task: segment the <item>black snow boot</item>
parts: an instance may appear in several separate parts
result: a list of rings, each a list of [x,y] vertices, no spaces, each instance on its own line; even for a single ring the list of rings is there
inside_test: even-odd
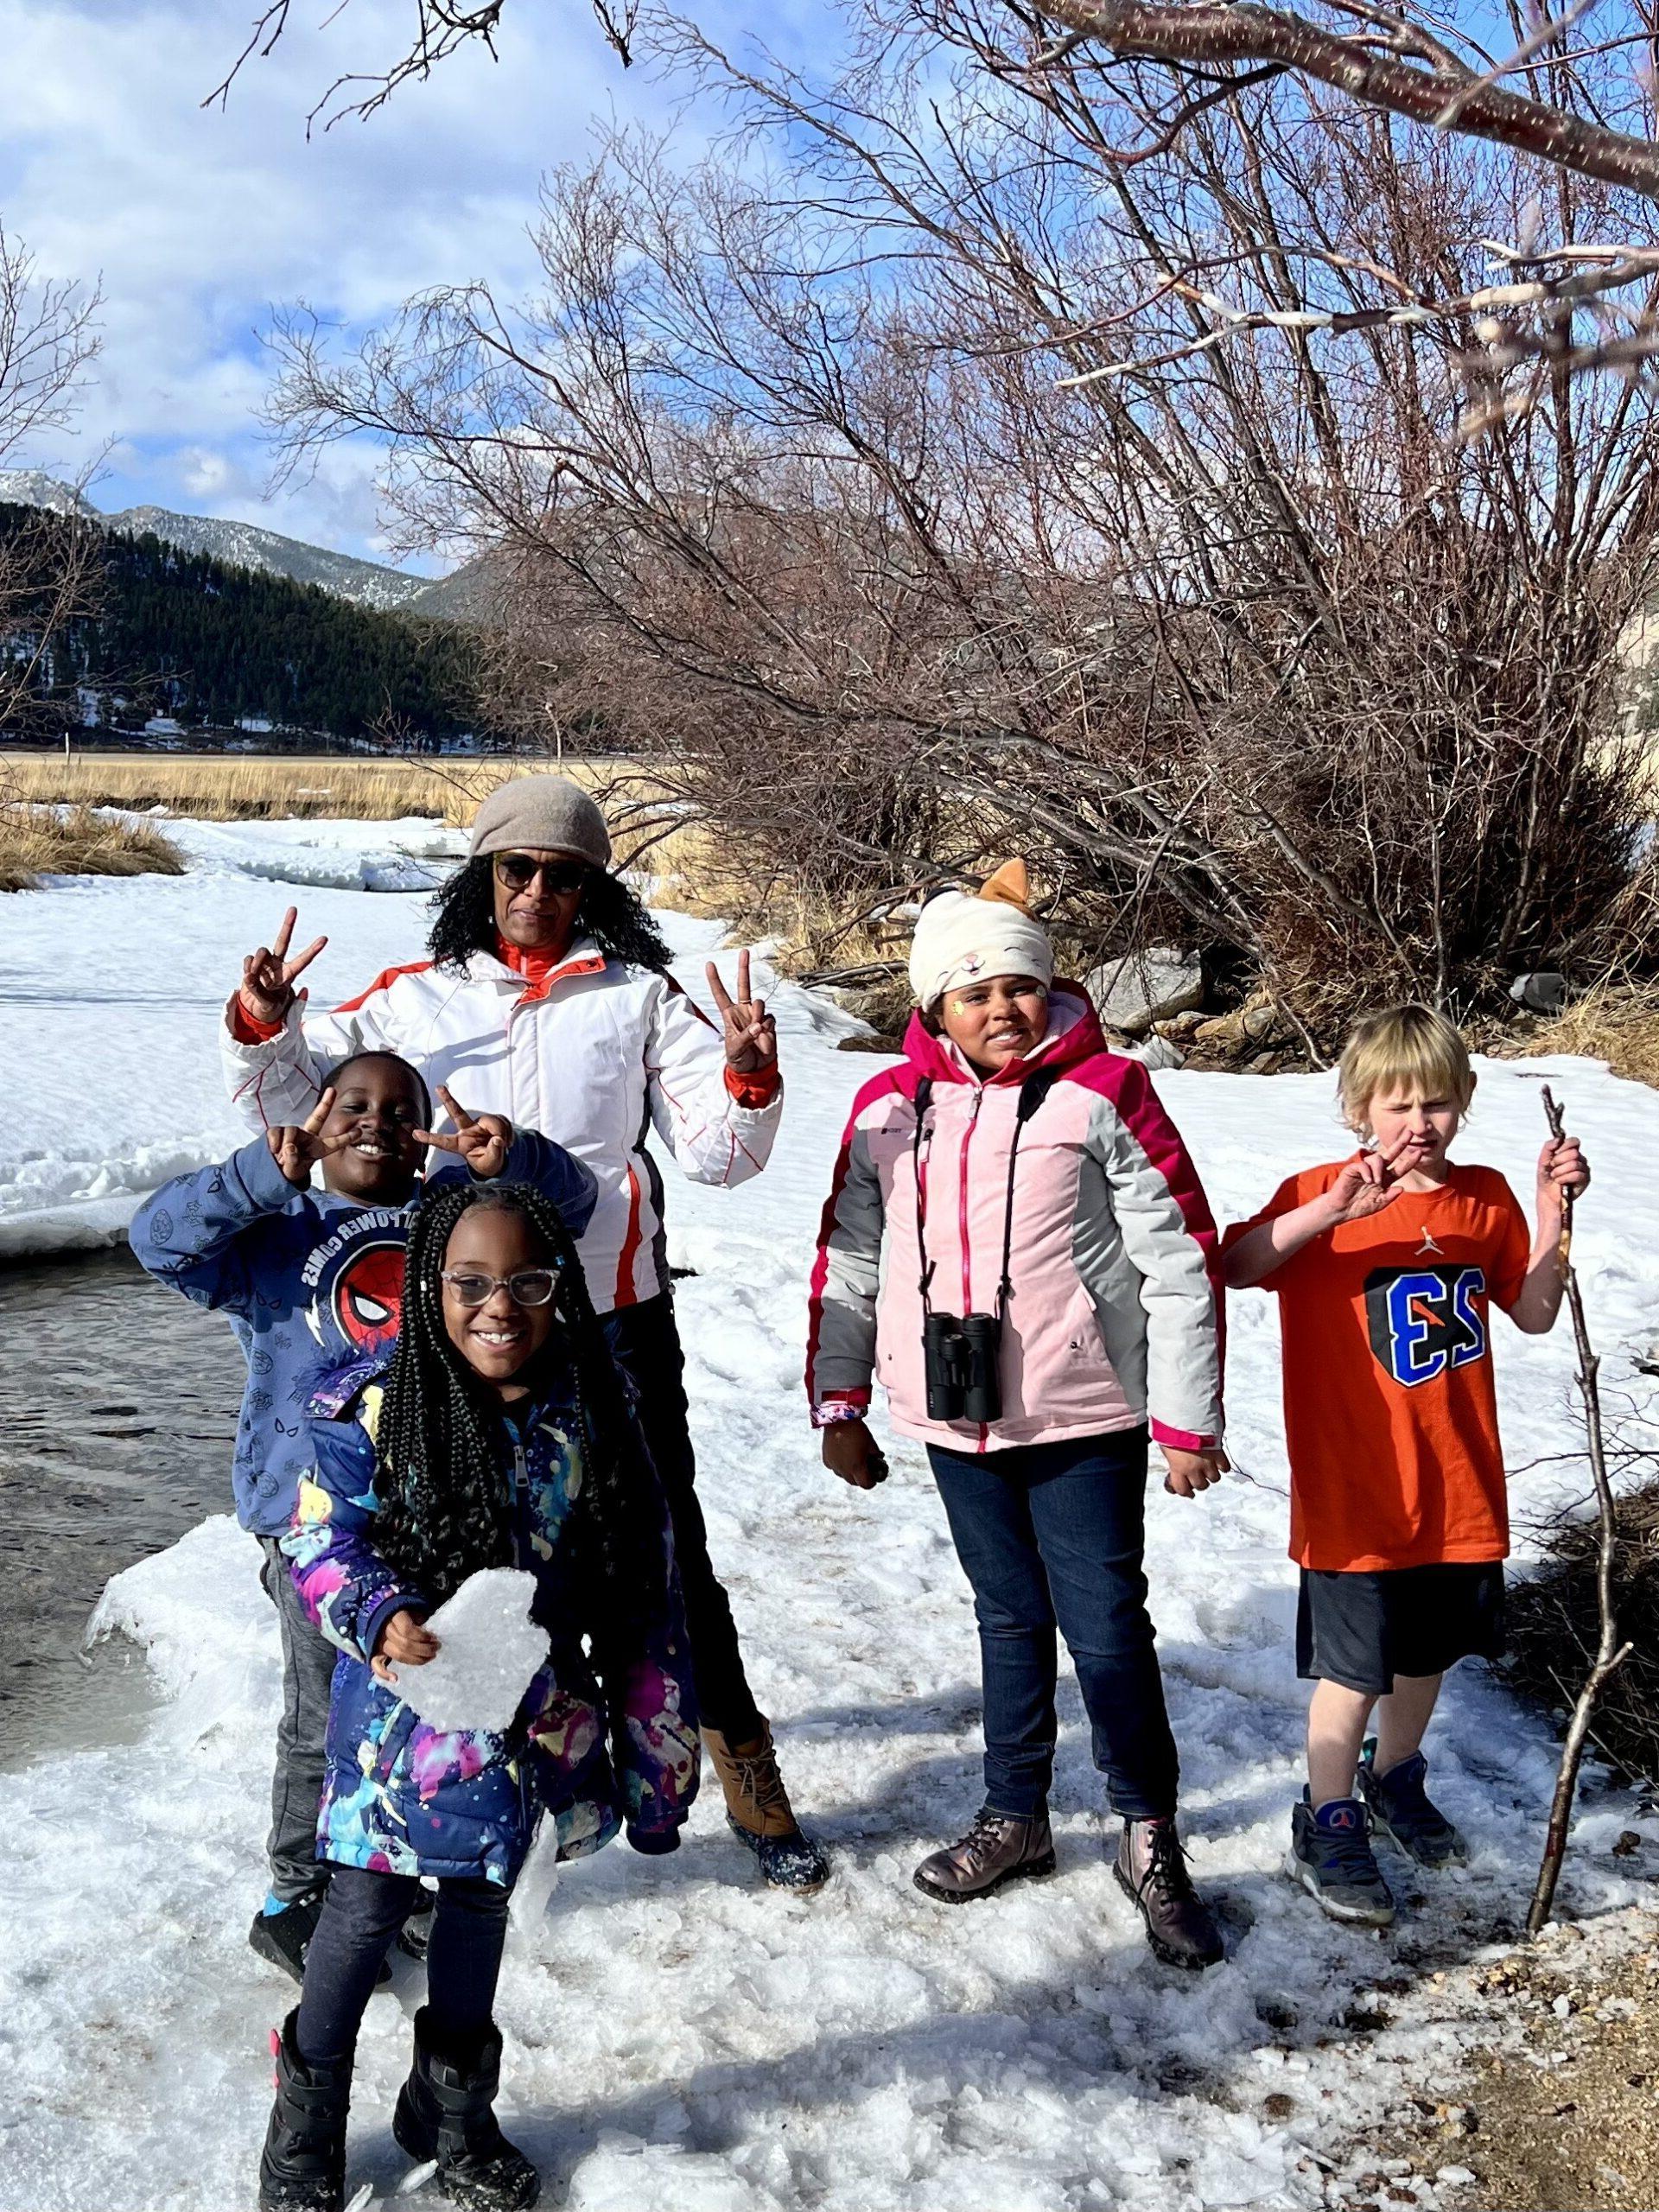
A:
[[[414,2017],[415,2056],[410,2073],[399,2094],[392,2122],[394,2139],[409,2157],[419,2162],[437,2162],[433,2185],[467,2212],[520,2212],[537,2202],[541,2185],[537,2170],[502,2135],[493,2108],[499,2085],[502,2039],[493,2029],[466,2048],[444,2045],[434,2031],[430,2006],[423,2006]]]
[[[294,2042],[297,2009],[272,2036],[276,2095],[260,2164],[258,2200],[260,2212],[340,2212],[344,2202],[346,2125],[352,2075],[350,2059],[331,2066],[309,2065],[301,2056]]]
[[[257,1955],[280,1968],[302,1986],[305,1960],[326,1899],[326,1885],[272,1914],[263,1910],[254,1915],[248,1942]],[[377,1987],[389,1984],[392,1977],[390,1961],[383,1959],[377,1977]],[[411,1953],[414,1956],[424,1956],[423,1950]]]
[[[428,1955],[436,1900],[436,1891],[423,1886],[396,1939],[397,1948],[412,1959],[423,1962]]]
[[[321,1887],[274,1913],[262,1910],[253,1917],[249,1936],[250,1946],[257,1955],[289,1975],[296,1983],[302,1982],[305,1956],[320,1916],[326,1892]]]

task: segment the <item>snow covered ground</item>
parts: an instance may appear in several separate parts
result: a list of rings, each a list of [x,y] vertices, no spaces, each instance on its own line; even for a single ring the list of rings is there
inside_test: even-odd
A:
[[[1237,1476],[1202,1502],[1152,1497],[1149,1561],[1196,1873],[1225,1912],[1232,1955],[1200,1980],[1156,1966],[1102,1859],[1098,1787],[1069,1682],[1055,1805],[1058,1878],[959,1912],[928,1903],[909,1879],[922,1852],[959,1831],[978,1802],[976,1650],[969,1605],[920,1453],[901,1446],[885,1489],[852,1494],[821,1470],[799,1392],[805,1274],[836,1137],[852,1093],[879,1062],[833,1049],[850,1026],[828,1002],[785,985],[776,998],[791,1098],[775,1161],[763,1180],[728,1197],[669,1179],[693,1408],[710,1529],[797,1802],[834,1848],[836,1878],[812,1901],[760,1893],[709,1789],[678,1855],[651,1861],[618,1847],[563,1877],[533,1942],[514,1942],[500,2000],[509,2125],[575,2212],[1088,2212],[1088,2207],[1304,2207],[1325,2201],[1319,2152],[1409,2088],[1433,2088],[1482,2024],[1449,2018],[1432,1980],[1520,1921],[1555,1760],[1548,1734],[1474,1667],[1454,1678],[1434,1742],[1437,1792],[1473,1840],[1466,1872],[1414,1885],[1389,1938],[1336,1929],[1279,1872],[1300,1749],[1274,1321],[1266,1298],[1233,1300],[1228,1397]],[[141,1641],[168,1697],[137,1743],[54,1757],[0,1779],[8,1872],[0,1973],[0,2212],[235,2212],[250,2206],[270,2077],[264,2039],[289,1993],[245,1947],[257,1895],[277,1675],[275,1633],[251,1543],[226,1516],[114,1580],[101,1617]],[[428,824],[176,825],[194,863],[186,878],[68,882],[0,903],[0,1225],[15,1251],[110,1235],[145,1187],[237,1141],[218,1083],[213,1025],[240,959],[296,901],[302,938],[330,931],[315,992],[340,995],[419,947],[423,918],[408,883],[444,838]],[[1584,1061],[1487,1065],[1464,1156],[1494,1161],[1529,1192],[1548,1075],[1599,1171],[1575,1249],[1615,1405],[1648,1395],[1632,1362],[1659,1333],[1659,1096]],[[1159,1077],[1224,1218],[1255,1205],[1286,1170],[1339,1147],[1328,1077]],[[1567,1335],[1525,1341],[1499,1324],[1499,1387],[1520,1516],[1578,1489]],[[390,2198],[405,2170],[387,2128],[420,1977],[404,1961],[394,1992],[372,2004],[359,2053],[353,2178]],[[1573,1835],[1567,1902],[1599,1913],[1652,1895],[1631,1872],[1659,1838],[1625,1796],[1592,1796]],[[691,987],[717,927],[669,919]],[[1350,2008],[1382,1982],[1393,2024],[1362,2037]],[[1650,1847],[1634,1861],[1608,1853],[1620,1829],[1645,1827]]]

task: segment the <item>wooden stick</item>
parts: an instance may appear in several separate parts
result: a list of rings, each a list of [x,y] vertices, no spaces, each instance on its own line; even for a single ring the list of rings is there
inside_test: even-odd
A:
[[[1564,1856],[1580,1770],[1597,1701],[1609,1679],[1630,1655],[1632,1644],[1618,1643],[1613,1595],[1613,1572],[1618,1529],[1613,1494],[1606,1469],[1598,1387],[1599,1360],[1591,1345],[1578,1281],[1570,1257],[1573,1196],[1570,1190],[1563,1193],[1563,1219],[1558,1258],[1578,1353],[1578,1379],[1584,1402],[1589,1458],[1598,1505],[1599,1531],[1597,1588],[1599,1633],[1596,1659],[1580,1692],[1568,1724],[1549,1815],[1543,1853],[1527,1918],[1528,1936],[1535,1936],[1548,1920]],[[1564,1132],[1564,1113],[1546,1085],[1541,1096],[1551,1134],[1559,1139]]]

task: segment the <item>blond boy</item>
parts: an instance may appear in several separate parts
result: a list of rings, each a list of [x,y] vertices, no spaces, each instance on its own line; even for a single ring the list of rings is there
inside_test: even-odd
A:
[[[1503,1648],[1503,1569],[1510,1534],[1487,1325],[1493,1303],[1526,1333],[1546,1333],[1556,1319],[1562,1288],[1557,1255],[1565,1193],[1586,1188],[1590,1173],[1575,1138],[1550,1139],[1538,1156],[1535,1235],[1512,1190],[1497,1170],[1453,1163],[1448,1154],[1476,1088],[1467,1052],[1454,1026],[1425,1007],[1405,1004],[1362,1019],[1342,1054],[1338,1084],[1344,1117],[1362,1141],[1357,1154],[1289,1177],[1258,1216],[1230,1230],[1223,1245],[1228,1284],[1269,1287],[1280,1298],[1292,1504],[1291,1552],[1301,1568],[1297,1639],[1299,1675],[1314,1682],[1308,1721],[1308,1785],[1294,1811],[1287,1869],[1333,1917],[1383,1926],[1395,1903],[1371,1851],[1375,1832],[1425,1866],[1463,1863],[1464,1839],[1427,1796],[1421,1743],[1446,1669],[1464,1656],[1497,1656]]]

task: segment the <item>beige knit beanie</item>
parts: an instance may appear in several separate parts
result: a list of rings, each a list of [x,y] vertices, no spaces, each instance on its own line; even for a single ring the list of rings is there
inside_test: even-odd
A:
[[[602,813],[595,802],[572,780],[552,775],[533,775],[509,780],[496,788],[478,807],[468,853],[473,857],[508,850],[526,849],[571,853],[601,869],[608,866],[612,855],[611,841]]]
[[[1052,982],[1054,964],[1052,947],[1042,925],[1026,910],[1029,889],[1025,863],[1014,860],[1000,868],[976,894],[948,890],[928,900],[917,920],[909,961],[909,980],[918,1007],[927,1012],[952,988],[1001,976],[1031,976],[1046,986]]]

